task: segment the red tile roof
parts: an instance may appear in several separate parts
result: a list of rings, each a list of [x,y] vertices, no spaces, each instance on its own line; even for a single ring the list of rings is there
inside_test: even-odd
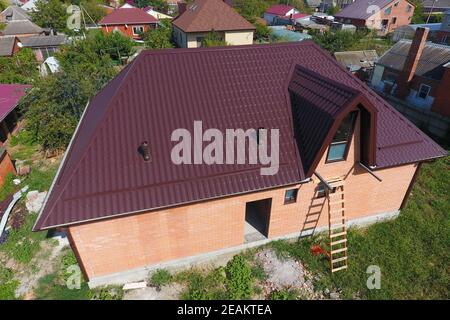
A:
[[[148,24],[157,23],[158,20],[141,9],[137,8],[120,8],[115,10],[100,20],[99,25],[113,25],[134,24]]]
[[[253,25],[241,16],[230,6],[221,0],[197,0],[193,3],[188,5],[186,11],[177,17],[172,22],[174,25],[185,32],[208,32],[213,30],[218,31],[247,30],[252,30],[256,29]]]
[[[0,122],[4,120],[7,116],[17,105],[19,101],[25,94],[26,89],[31,88],[31,85],[13,84],[0,84]]]
[[[274,5],[273,5],[265,11],[265,13],[282,16],[284,16],[291,10],[296,8],[293,7],[288,5],[280,4],[276,4]]]
[[[339,65],[332,57],[309,40],[298,43],[213,48],[153,50],[143,52],[90,101],[34,229],[39,229],[101,219],[166,207],[297,183],[306,178],[313,168],[314,159],[321,156],[314,144],[314,138],[333,134],[331,126],[335,126],[344,109],[356,99],[364,100],[363,106],[373,107],[377,112],[376,141],[376,166],[380,168],[415,162],[445,155],[446,152],[364,84]],[[179,127],[192,131],[194,120],[202,120],[204,131],[208,128],[280,128],[280,168],[276,175],[260,175],[261,165],[174,165],[170,157],[172,148],[176,143],[170,141],[171,133]],[[295,141],[293,119],[298,122],[295,129],[305,124],[323,129],[296,139],[308,139],[304,141]],[[148,141],[152,160],[145,163],[137,150],[142,141]],[[293,118],[291,108],[308,112],[308,119]],[[326,117],[313,116],[323,112],[329,113]],[[323,119],[329,119],[326,125],[322,124]]]

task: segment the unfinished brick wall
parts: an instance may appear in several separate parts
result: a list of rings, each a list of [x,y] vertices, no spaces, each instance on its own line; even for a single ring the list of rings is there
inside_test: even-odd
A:
[[[318,226],[326,225],[328,209],[324,198],[315,199],[319,182],[314,176],[312,181],[301,185],[281,188],[230,197],[162,210],[88,223],[70,227],[70,232],[82,263],[89,278],[92,278],[158,263],[243,244],[244,240],[245,203],[272,197],[272,206],[269,227],[269,238],[300,232],[303,228],[307,215],[318,212]],[[356,164],[359,160],[359,118],[346,161],[325,164],[325,155],[316,170],[326,179],[342,176],[345,180],[346,216],[351,219],[398,210],[414,174],[416,165],[408,165],[375,171],[384,181],[380,182]],[[297,203],[284,204],[285,190],[299,188]]]
[[[4,184],[6,177],[9,173],[16,174],[16,171],[14,166],[8,153],[0,147],[0,187]]]

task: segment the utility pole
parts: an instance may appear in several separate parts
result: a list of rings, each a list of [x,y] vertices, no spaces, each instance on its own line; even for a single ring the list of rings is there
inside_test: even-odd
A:
[[[435,3],[439,0],[434,0],[431,8],[426,21],[427,25],[429,22],[429,20],[435,5]]]

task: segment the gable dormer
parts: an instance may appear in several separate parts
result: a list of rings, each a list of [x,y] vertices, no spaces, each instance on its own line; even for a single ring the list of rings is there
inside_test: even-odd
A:
[[[359,116],[361,127],[360,134],[361,162],[368,166],[375,166],[377,110],[364,96],[361,92],[320,75],[315,72],[297,64],[293,69],[288,88],[289,95],[292,112],[295,138],[306,177],[310,177],[321,159],[326,154],[327,163],[346,160],[357,117]]]

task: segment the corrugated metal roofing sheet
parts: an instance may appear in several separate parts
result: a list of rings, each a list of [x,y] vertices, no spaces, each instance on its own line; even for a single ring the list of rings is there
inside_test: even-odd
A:
[[[447,154],[441,148],[360,81],[347,72],[331,57],[310,40],[299,43],[191,49],[177,49],[144,51],[98,94],[89,104],[42,212],[34,229],[38,229],[99,219],[208,199],[265,189],[295,183],[306,178],[301,159],[309,151],[297,149],[287,88],[294,66],[298,64],[345,86],[361,92],[378,110],[376,163],[379,168],[429,159]],[[170,141],[172,131],[178,128],[185,128],[191,131],[195,120],[203,120],[203,128],[217,128],[221,130],[228,128],[278,128],[280,132],[280,168],[277,174],[265,177],[260,174],[261,165],[174,165],[170,159],[171,149],[176,143]],[[143,161],[137,150],[142,141],[148,141],[152,162]],[[331,110],[340,106],[323,105]]]
[[[15,36],[0,36],[0,56],[11,56],[13,53],[14,46],[15,40]]]
[[[420,57],[415,74],[418,75],[435,79],[441,79],[443,72],[443,65],[450,61],[450,46],[441,45],[427,42],[424,47],[422,54]],[[401,40],[392,47],[381,56],[377,63],[378,64],[397,70],[402,70],[412,42],[411,40]]]
[[[0,122],[4,120],[8,115],[17,105],[20,100],[25,94],[27,89],[31,88],[31,85],[15,84],[0,84]]]

